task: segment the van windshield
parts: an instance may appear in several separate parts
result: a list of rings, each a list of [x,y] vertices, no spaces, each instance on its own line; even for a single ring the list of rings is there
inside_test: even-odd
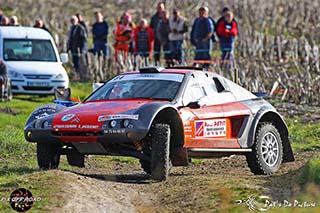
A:
[[[4,39],[3,52],[3,59],[6,61],[36,61],[53,62],[57,62],[56,54],[55,53],[54,49],[50,40],[27,39]]]

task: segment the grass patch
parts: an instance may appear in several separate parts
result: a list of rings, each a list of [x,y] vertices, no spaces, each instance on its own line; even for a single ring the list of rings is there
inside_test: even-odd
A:
[[[20,96],[15,96],[13,100],[9,102],[0,103],[0,198],[7,198],[14,189],[21,187],[26,188],[32,192],[35,197],[42,197],[41,201],[35,203],[32,212],[43,212],[49,210],[47,206],[62,206],[64,203],[59,198],[59,193],[63,186],[61,183],[65,181],[61,175],[57,175],[55,171],[42,172],[38,170],[36,159],[36,145],[25,141],[23,130],[26,122],[31,113],[37,108],[45,104],[52,103],[54,97],[50,96],[42,97],[36,96],[18,95]],[[78,97],[82,100],[92,91],[90,83],[71,83],[72,95],[74,97]],[[8,212],[12,211],[9,203],[0,200],[0,212]],[[68,168],[65,161],[61,161],[62,168]]]
[[[311,159],[301,170],[301,172],[297,180],[300,185],[305,185],[308,183],[314,183],[320,186],[320,159]]]
[[[311,123],[303,124],[301,123],[297,120],[289,120],[287,123],[289,131],[289,138],[292,144],[293,149],[296,150],[305,150],[320,149],[319,139],[320,137],[320,132],[319,123]]]

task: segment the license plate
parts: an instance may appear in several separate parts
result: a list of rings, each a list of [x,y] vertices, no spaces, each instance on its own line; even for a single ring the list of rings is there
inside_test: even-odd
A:
[[[27,82],[27,86],[36,87],[45,87],[49,86],[49,83],[47,82]]]

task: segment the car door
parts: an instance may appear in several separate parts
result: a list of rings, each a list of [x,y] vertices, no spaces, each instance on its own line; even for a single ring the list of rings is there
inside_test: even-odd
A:
[[[232,137],[231,122],[230,118],[226,118],[224,109],[225,101],[230,103],[235,102],[235,98],[231,92],[226,90],[218,92],[217,87],[210,74],[203,72],[194,73],[194,77],[189,81],[183,97],[183,102],[185,105],[193,101],[199,101],[199,108],[192,108],[188,107],[184,108],[184,115],[188,111],[193,113],[194,117],[187,122],[185,122],[185,146],[191,148],[238,148],[239,146],[236,138]]]

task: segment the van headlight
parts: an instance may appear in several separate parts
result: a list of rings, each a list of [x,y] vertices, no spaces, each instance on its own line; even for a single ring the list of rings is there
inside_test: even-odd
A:
[[[9,70],[8,75],[10,76],[8,77],[12,79],[13,78],[23,78],[23,75],[20,73],[15,71]]]
[[[55,79],[63,79],[64,77],[62,73],[60,73],[53,78]]]

